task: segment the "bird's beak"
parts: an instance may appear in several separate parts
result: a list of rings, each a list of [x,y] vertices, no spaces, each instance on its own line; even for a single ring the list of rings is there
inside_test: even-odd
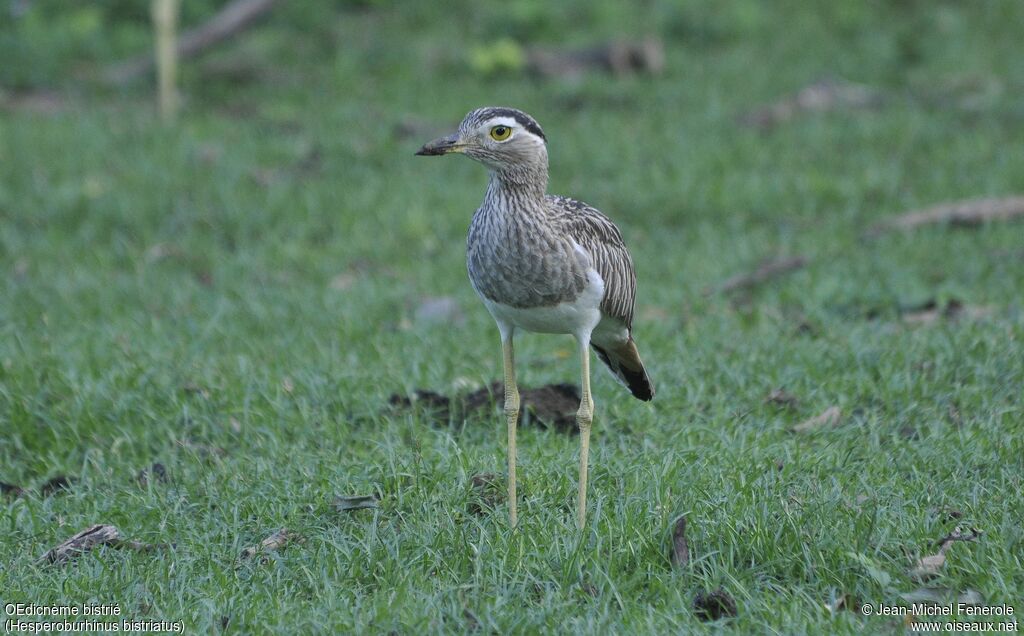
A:
[[[459,143],[460,136],[457,133],[428,142],[414,154],[421,156],[435,156],[447,154],[455,152],[462,152],[464,145]]]

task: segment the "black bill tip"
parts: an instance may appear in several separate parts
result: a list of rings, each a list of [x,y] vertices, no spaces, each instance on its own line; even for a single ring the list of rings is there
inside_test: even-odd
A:
[[[456,148],[458,141],[458,135],[452,135],[434,140],[423,145],[415,154],[417,156],[437,156],[447,154]]]

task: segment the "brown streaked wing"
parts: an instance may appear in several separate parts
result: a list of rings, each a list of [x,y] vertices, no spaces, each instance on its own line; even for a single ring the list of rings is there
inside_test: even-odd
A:
[[[604,297],[601,304],[601,310],[605,315],[622,321],[629,331],[632,327],[636,288],[636,278],[633,263],[619,230],[612,221],[598,210],[582,202],[566,197],[548,195],[547,199],[558,221],[569,235],[589,254],[605,284]]]

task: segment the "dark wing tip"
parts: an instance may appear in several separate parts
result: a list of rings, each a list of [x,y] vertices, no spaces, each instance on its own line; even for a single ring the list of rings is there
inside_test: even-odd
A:
[[[622,373],[626,382],[627,386],[634,397],[643,401],[651,401],[655,394],[655,389],[644,371],[634,372],[623,368]]]
[[[655,394],[655,389],[636,353],[635,346],[625,350],[626,354],[634,358],[633,364],[638,365],[638,369],[631,368],[629,364],[625,364],[621,354],[613,353],[597,344],[591,343],[599,358],[628,389],[635,398],[644,401],[651,401]]]

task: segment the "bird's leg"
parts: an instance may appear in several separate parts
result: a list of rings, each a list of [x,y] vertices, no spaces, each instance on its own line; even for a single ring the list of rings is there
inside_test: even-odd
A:
[[[520,397],[516,383],[512,334],[506,335],[502,333],[502,340],[504,375],[504,413],[506,418],[508,439],[508,497],[510,526],[515,527],[517,523],[516,468],[516,432],[520,403]]]
[[[591,397],[589,364],[590,358],[589,339],[579,339],[581,361],[582,389],[581,403],[577,415],[577,421],[580,437],[580,465],[577,520],[579,528],[583,529],[586,519],[586,503],[589,445],[594,405]]]

